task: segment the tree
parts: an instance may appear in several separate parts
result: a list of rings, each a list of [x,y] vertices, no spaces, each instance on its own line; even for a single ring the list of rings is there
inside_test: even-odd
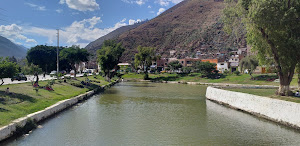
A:
[[[182,68],[182,64],[177,60],[175,61],[170,62],[168,66],[169,66],[173,73],[175,70],[180,70],[178,69]]]
[[[207,77],[212,74],[215,69],[216,71],[216,65],[215,63],[205,62],[197,61],[196,64],[195,68],[203,75]]]
[[[192,67],[182,67],[183,74],[184,73],[188,74],[192,71]]]
[[[252,80],[253,78],[252,73],[256,68],[257,67],[259,62],[258,61],[255,57],[251,56],[248,56],[244,58],[240,61],[240,67],[242,71],[247,70],[248,70],[248,72],[251,77]]]
[[[38,75],[44,71],[41,70],[43,69],[38,66],[39,65],[30,64],[28,66],[28,71],[29,73],[34,75],[36,79],[35,83],[38,85],[39,79]]]
[[[295,68],[299,54],[300,46],[300,0],[227,0],[227,5],[223,12],[224,12],[224,16],[225,30],[231,30],[241,21],[246,26],[247,34],[247,41],[252,47],[252,49],[257,51],[259,60],[263,63],[266,58],[273,58],[278,75],[280,79],[280,86],[277,92],[280,95],[292,95],[289,87],[293,77]]]
[[[121,43],[118,43],[118,45],[115,41],[111,40],[106,40],[103,44],[102,48],[97,51],[97,61],[98,61],[102,71],[104,72],[107,81],[111,81],[110,80],[114,75],[115,74],[110,71],[117,67],[120,58],[125,50],[121,45]]]
[[[32,64],[37,65],[41,68],[44,73],[44,77],[46,73],[51,71],[52,70],[56,70],[56,66],[57,56],[56,47],[43,45],[39,45],[32,48],[27,52],[27,56],[26,57],[28,61],[28,63]]]
[[[60,53],[60,55],[59,53],[61,59],[63,60],[63,59],[67,60],[68,64],[71,66],[74,71],[74,76],[76,79],[76,73],[77,71],[76,64],[79,64],[80,62],[84,62],[88,61],[89,54],[86,49],[80,49],[80,47],[78,46],[72,45],[74,46],[72,46],[68,48],[63,49]]]
[[[18,67],[16,63],[14,62],[9,61],[9,58],[8,57],[4,59],[1,56],[0,58],[0,79],[2,80],[2,84],[1,82],[0,86],[4,84],[3,78],[12,78],[18,71]]]
[[[135,63],[136,67],[139,66],[141,66],[141,68],[144,72],[145,73],[145,77],[143,78],[147,79],[148,77],[148,70],[151,65],[152,65],[152,61],[155,61],[157,59],[155,53],[156,48],[155,50],[155,48],[147,47],[138,46],[137,51],[138,49],[138,53],[136,54],[135,55]]]

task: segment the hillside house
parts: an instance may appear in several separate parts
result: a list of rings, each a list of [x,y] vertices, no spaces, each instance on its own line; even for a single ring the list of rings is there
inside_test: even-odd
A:
[[[229,63],[227,62],[218,62],[217,65],[217,71],[218,69],[221,73],[225,73],[223,72],[227,70],[229,71]]]
[[[230,71],[233,72],[237,70],[238,70],[239,62],[239,55],[232,55],[229,59],[228,63],[229,61],[229,65],[231,69]]]

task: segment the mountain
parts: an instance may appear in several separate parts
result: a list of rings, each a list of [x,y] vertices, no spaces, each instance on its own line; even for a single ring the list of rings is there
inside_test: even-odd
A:
[[[129,25],[121,27],[111,32],[106,35],[101,37],[94,41],[88,44],[85,48],[86,49],[90,52],[95,53],[97,49],[101,48],[102,43],[106,40],[117,39],[119,35],[125,32],[135,28],[143,24],[148,21],[141,21],[143,22],[136,23],[132,25]]]
[[[169,9],[160,15],[153,19],[135,28],[125,32],[118,36],[117,41],[122,43],[126,50],[121,59],[124,62],[132,61],[139,45],[150,47],[154,47],[157,49],[157,53],[163,57],[174,57],[181,58],[193,56],[195,55],[197,51],[208,52],[208,55],[211,50],[237,49],[235,48],[246,47],[245,32],[240,32],[239,37],[235,37],[233,34],[231,35],[226,34],[223,30],[223,24],[221,20],[222,11],[226,5],[222,0],[185,0]],[[171,56],[170,51],[175,51],[175,53]]]
[[[17,58],[22,58],[26,56],[26,53],[27,51],[25,47],[20,45],[15,44],[6,38],[1,36],[0,37],[0,57],[15,56]]]

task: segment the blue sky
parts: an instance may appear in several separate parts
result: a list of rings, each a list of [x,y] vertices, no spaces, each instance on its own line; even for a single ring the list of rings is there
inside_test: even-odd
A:
[[[29,48],[40,44],[57,45],[56,29],[60,29],[60,46],[80,45],[83,48],[90,42],[122,26],[130,25],[142,20],[154,18],[162,12],[182,1],[183,0],[0,0],[0,35],[5,37],[16,43]]]

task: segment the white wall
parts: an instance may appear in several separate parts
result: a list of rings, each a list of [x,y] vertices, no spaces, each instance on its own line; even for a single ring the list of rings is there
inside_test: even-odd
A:
[[[224,104],[228,104],[230,106],[250,113],[261,116],[274,121],[287,125],[298,128],[300,128],[300,104],[298,103],[291,102],[264,97],[249,94],[243,93],[224,90],[211,87],[208,87],[206,93],[206,98],[210,100],[216,101]]]

